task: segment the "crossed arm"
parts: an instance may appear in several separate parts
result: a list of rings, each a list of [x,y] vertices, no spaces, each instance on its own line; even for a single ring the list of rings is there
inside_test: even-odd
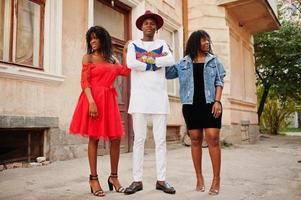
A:
[[[134,43],[129,43],[127,47],[126,60],[127,64],[131,69],[139,71],[155,71],[161,68],[170,65],[174,64],[174,60],[172,55],[168,47],[164,42],[163,47],[163,49],[161,55],[157,57],[156,55],[156,58],[152,52],[147,52],[147,56],[145,56],[137,61],[136,56],[135,48],[133,44]]]

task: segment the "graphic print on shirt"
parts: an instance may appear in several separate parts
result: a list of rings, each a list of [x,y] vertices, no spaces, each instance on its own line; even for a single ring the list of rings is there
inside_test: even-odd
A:
[[[147,51],[144,49],[139,47],[135,44],[134,44],[136,56],[136,59],[140,61],[145,63],[154,64],[154,62],[152,62],[151,57],[154,60],[155,57],[160,57],[162,56],[163,46],[163,45],[160,47],[151,51]]]

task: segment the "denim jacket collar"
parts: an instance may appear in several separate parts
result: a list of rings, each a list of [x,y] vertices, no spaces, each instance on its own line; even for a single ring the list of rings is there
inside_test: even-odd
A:
[[[205,59],[205,65],[211,60],[215,58],[216,56],[212,54],[208,53],[207,52]],[[188,55],[186,55],[183,59],[184,62],[188,63],[192,63],[192,60],[190,56]]]

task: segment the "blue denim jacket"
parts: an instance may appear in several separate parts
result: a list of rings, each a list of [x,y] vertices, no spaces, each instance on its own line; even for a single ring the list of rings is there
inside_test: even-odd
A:
[[[179,77],[180,89],[180,96],[182,104],[193,104],[194,89],[193,70],[193,63],[190,57],[188,55],[183,58],[176,64],[166,68],[166,72],[165,74],[167,79],[173,79]],[[217,58],[217,57],[213,55],[208,53],[205,58],[204,71],[204,89],[205,93],[206,103],[214,102],[215,98],[215,86],[219,86],[223,87],[224,83],[224,78],[226,74],[223,66],[221,62]]]

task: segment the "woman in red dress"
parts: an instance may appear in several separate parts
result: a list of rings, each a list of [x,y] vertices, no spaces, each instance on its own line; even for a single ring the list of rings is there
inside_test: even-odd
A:
[[[117,192],[124,192],[124,188],[120,185],[117,174],[120,151],[120,138],[125,134],[122,126],[120,114],[116,97],[117,94],[115,88],[113,87],[114,81],[118,75],[126,76],[129,75],[130,71],[127,67],[120,64],[118,62],[112,55],[112,47],[111,38],[108,32],[103,27],[95,26],[89,29],[86,34],[87,50],[87,54],[83,56],[82,66],[81,83],[82,91],[78,100],[77,106],[76,106],[69,130],[70,134],[78,134],[89,137],[88,154],[90,169],[90,177],[89,181],[91,192],[96,196],[106,196],[98,180],[97,171],[97,150],[99,139],[108,140],[110,141],[111,174],[108,179],[109,190],[113,190],[113,185],[116,191]]]

